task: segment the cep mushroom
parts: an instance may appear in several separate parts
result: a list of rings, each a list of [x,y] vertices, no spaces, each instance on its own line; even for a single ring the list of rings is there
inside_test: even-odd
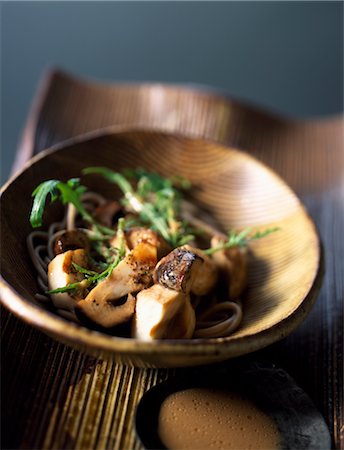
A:
[[[125,230],[125,240],[127,252],[135,248],[138,244],[142,243],[149,243],[157,248],[157,259],[160,259],[171,251],[171,248],[168,243],[153,230],[148,228],[140,227],[133,227]],[[113,247],[118,247],[118,238],[116,235],[110,242]]]
[[[98,303],[94,298],[91,303],[84,300],[78,303],[75,310],[77,317],[82,321],[86,319],[105,328],[110,328],[128,322],[133,316],[135,312],[136,299],[133,294],[129,293],[114,301],[106,301],[102,303]]]
[[[211,291],[216,284],[218,276],[216,267],[212,260],[200,250],[187,245],[177,248],[171,252],[158,263],[154,272],[154,281],[168,288],[187,293],[191,292],[197,295],[205,295]]]
[[[247,248],[243,247],[235,246],[215,252],[212,257],[219,271],[221,277],[227,287],[228,291],[229,300],[237,299],[243,291],[247,283],[247,268],[248,264],[247,257]],[[216,236],[211,239],[211,247],[216,247],[223,242],[222,238]]]
[[[90,291],[86,298],[77,304],[76,311],[99,325],[107,328],[112,327],[130,319],[134,313],[134,309],[135,303],[128,295],[139,291],[149,286],[152,282],[152,275],[156,262],[156,248],[150,244],[142,242],[135,247],[118,265],[106,279],[102,281]],[[123,306],[130,300],[130,305]],[[125,310],[125,314],[121,313]]]
[[[144,340],[163,339],[174,339],[191,338],[195,328],[195,313],[190,300],[190,293],[205,295],[214,287],[217,277],[216,267],[208,256],[198,249],[186,245],[175,249],[160,261],[155,269],[153,277],[155,285],[138,293],[137,297],[136,310],[132,331],[134,337]]]
[[[81,230],[69,230],[64,232],[57,237],[55,241],[54,248],[55,255],[61,254],[70,250],[83,249],[87,252],[91,251],[90,250],[90,242],[88,237],[86,233]]]
[[[167,288],[159,284],[155,284],[149,288],[141,291],[137,294],[136,305],[136,313],[133,320],[132,327],[132,336],[141,340],[170,339],[186,339],[192,337],[195,327],[195,312],[191,305],[189,294]]]
[[[82,285],[82,281],[84,280],[84,275],[73,268],[73,263],[75,263],[82,267],[87,268],[88,266],[88,258],[84,249],[78,249],[76,250],[70,250],[57,255],[48,265],[48,284],[49,290],[52,290],[63,287],[73,283],[81,282],[80,289],[72,293],[67,292],[54,294],[51,295],[52,300],[56,308],[65,309],[69,310],[73,312],[76,304],[83,296],[85,292]]]
[[[143,242],[147,242],[151,244],[157,248],[157,256],[158,260],[169,253],[171,249],[170,245],[160,236],[155,231],[148,228],[140,227],[134,227],[125,231],[125,235],[127,244],[130,249],[135,248],[139,243]]]

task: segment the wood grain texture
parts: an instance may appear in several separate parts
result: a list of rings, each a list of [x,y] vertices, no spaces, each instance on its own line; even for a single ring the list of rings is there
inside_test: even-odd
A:
[[[248,353],[264,347],[288,335],[303,321],[313,305],[321,283],[320,244],[315,228],[299,200],[286,184],[271,170],[246,153],[208,141],[169,133],[128,130],[121,131],[116,127],[94,133],[85,138],[76,139],[35,157],[14,180],[1,191],[1,275],[7,284],[5,290],[0,279],[0,289],[5,305],[25,320],[68,344],[106,359],[142,367],[181,367],[211,363]],[[44,180],[56,178],[68,179],[80,175],[84,167],[95,167],[98,163],[116,170],[141,167],[157,172],[166,177],[177,174],[189,180],[194,188],[189,191],[189,201],[208,213],[223,232],[229,229],[244,229],[249,226],[258,231],[276,227],[280,230],[250,245],[247,288],[242,296],[244,316],[239,328],[230,336],[213,339],[142,342],[134,339],[122,339],[93,332],[52,315],[34,298],[37,291],[36,274],[26,250],[26,238],[31,230],[28,220],[32,201],[30,193]],[[117,193],[114,187],[97,175],[82,177],[82,184],[110,199]],[[49,225],[49,213],[56,213],[56,207],[47,209],[44,225]],[[13,256],[18,250],[23,257],[15,263]],[[22,208],[12,208],[20,202]]]
[[[274,361],[288,371],[308,393],[323,414],[330,428],[335,448],[344,448],[343,429],[343,294],[344,252],[342,235],[344,222],[343,213],[344,194],[343,189],[344,127],[342,117],[308,122],[295,122],[275,117],[233,102],[229,99],[196,90],[160,85],[103,86],[80,82],[56,71],[46,79],[45,95],[38,99],[35,111],[28,122],[24,141],[26,153],[17,159],[17,168],[30,153],[36,153],[53,144],[81,133],[114,124],[130,124],[147,126],[210,138],[246,150],[266,163],[284,177],[301,197],[306,204],[319,229],[325,251],[326,274],[319,298],[306,322],[291,336],[263,351],[250,355],[252,359],[264,358]],[[2,315],[3,401],[3,448],[82,448],[84,431],[90,429],[92,448],[141,448],[132,429],[134,408],[142,392],[171,373],[159,370],[124,369],[113,364],[106,366],[53,341],[38,331],[22,323],[4,311]],[[97,415],[90,416],[86,406],[97,399]],[[101,395],[97,394],[96,382],[102,378],[104,388]]]

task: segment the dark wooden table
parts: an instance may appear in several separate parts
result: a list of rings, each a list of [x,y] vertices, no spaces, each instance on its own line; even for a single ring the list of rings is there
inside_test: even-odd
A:
[[[77,80],[59,72],[51,72],[42,80],[32,106],[17,155],[15,165],[16,170],[32,155],[58,142],[88,131],[115,124],[126,124],[181,132],[185,134],[210,138],[247,151],[273,168],[289,183],[305,203],[319,230],[324,248],[326,271],[320,295],[310,315],[298,330],[280,342],[245,358],[272,361],[286,370],[310,396],[328,424],[335,448],[344,449],[343,426],[343,347],[344,211],[344,125],[342,117],[308,121],[294,121],[268,114],[208,91],[165,85],[138,84],[105,86]],[[94,359],[54,341],[3,310],[1,316],[2,350],[2,448],[87,449],[141,449],[133,427],[136,406],[143,393],[152,386],[172,375],[174,370],[132,368]]]

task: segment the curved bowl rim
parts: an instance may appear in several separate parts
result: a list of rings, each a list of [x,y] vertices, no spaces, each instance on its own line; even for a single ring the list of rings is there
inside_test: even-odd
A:
[[[240,337],[230,336],[221,338],[182,340],[173,340],[141,341],[134,339],[107,335],[70,322],[32,303],[19,294],[2,276],[0,270],[0,302],[13,313],[27,323],[38,328],[50,335],[55,335],[66,343],[77,344],[99,351],[132,355],[159,354],[164,352],[185,356],[186,354],[204,356],[222,353],[237,356],[255,351],[273,343],[288,335],[300,325],[311,310],[321,286],[324,270],[323,250],[317,228],[300,199],[289,185],[271,168],[243,150],[220,143],[215,140],[192,135],[146,127],[119,126],[115,125],[106,127],[70,138],[40,152],[25,163],[1,188],[0,197],[17,178],[31,166],[40,160],[71,145],[84,142],[108,135],[146,132],[152,134],[158,134],[188,140],[197,140],[206,144],[215,145],[220,148],[237,152],[246,158],[253,161],[286,186],[295,198],[314,234],[317,246],[315,267],[309,290],[300,300],[299,305],[280,321],[258,332]],[[241,348],[244,341],[250,349]]]

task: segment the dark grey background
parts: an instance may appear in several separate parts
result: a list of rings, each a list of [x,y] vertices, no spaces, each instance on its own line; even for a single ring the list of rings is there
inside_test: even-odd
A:
[[[235,96],[289,116],[305,117],[330,115],[343,111],[343,2],[319,2],[91,2],[2,2],[2,75],[1,79],[2,97],[2,150],[1,167],[2,182],[7,178],[14,154],[33,94],[43,70],[51,65],[58,66],[76,74],[102,80],[155,80],[171,82],[194,82],[222,88]]]

